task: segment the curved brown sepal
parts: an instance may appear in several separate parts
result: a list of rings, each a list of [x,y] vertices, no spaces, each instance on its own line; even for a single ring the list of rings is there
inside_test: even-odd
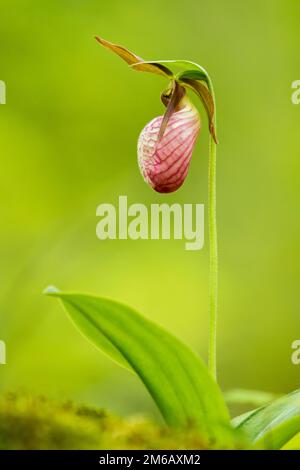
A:
[[[209,125],[209,129],[212,136],[216,144],[218,144],[218,140],[216,135],[215,122],[214,124],[215,105],[214,100],[212,94],[206,85],[204,85],[201,81],[193,79],[186,78],[182,78],[180,81],[184,84],[188,85],[200,98],[206,111],[208,117]]]
[[[173,76],[172,72],[168,68],[163,65],[154,63],[152,64],[144,63],[143,59],[131,52],[127,49],[122,46],[114,44],[95,35],[95,39],[103,46],[109,49],[115,53],[130,65],[136,64],[134,68],[136,70],[146,72],[155,73],[163,76],[169,78]]]
[[[164,92],[162,93],[161,98],[162,102],[167,106],[161,125],[158,137],[158,140],[160,140],[164,134],[168,123],[173,113],[180,109],[180,104],[182,100],[186,93],[185,88],[178,83],[179,82],[174,81],[171,88],[169,88]]]

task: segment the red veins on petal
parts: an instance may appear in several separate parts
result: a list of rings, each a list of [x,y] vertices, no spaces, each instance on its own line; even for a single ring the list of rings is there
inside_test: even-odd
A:
[[[200,118],[198,113],[194,106],[188,100],[183,108],[172,114],[163,135],[159,140],[159,133],[163,117],[161,116],[155,118],[147,124],[140,134],[138,142],[138,160],[140,169],[145,181],[156,191],[162,193],[169,193],[177,190],[183,183],[187,175],[194,146],[200,130]]]

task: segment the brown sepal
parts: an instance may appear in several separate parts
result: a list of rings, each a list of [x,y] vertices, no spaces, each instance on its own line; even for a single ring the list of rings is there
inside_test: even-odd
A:
[[[216,135],[216,131],[214,121],[215,106],[213,97],[208,87],[198,80],[190,79],[186,78],[181,80],[181,82],[188,85],[189,87],[193,89],[200,98],[206,110],[209,122],[209,129],[212,136],[216,144],[218,144],[218,140]]]
[[[161,98],[162,102],[167,106],[161,125],[158,137],[158,140],[160,140],[164,134],[168,123],[173,113],[179,110],[181,101],[186,93],[185,89],[178,82],[174,81],[170,90],[170,88],[165,92],[162,93]]]
[[[164,76],[169,78],[173,76],[172,72],[168,68],[163,65],[155,63],[152,64],[144,63],[143,59],[128,50],[122,46],[114,44],[99,37],[95,35],[95,38],[100,44],[114,52],[126,62],[130,65],[136,64],[135,65],[134,69],[140,71],[154,73]]]

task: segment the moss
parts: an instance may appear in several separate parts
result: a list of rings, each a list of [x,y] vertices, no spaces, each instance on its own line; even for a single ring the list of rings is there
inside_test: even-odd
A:
[[[203,449],[207,448],[202,438],[194,430],[176,431],[157,425],[150,421],[139,417],[124,420],[103,410],[85,406],[81,406],[70,402],[59,403],[49,400],[44,397],[36,397],[9,393],[0,399],[0,449]]]

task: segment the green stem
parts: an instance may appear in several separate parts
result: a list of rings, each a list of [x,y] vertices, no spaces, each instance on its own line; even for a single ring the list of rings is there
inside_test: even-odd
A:
[[[216,206],[216,144],[211,134],[210,136],[209,155],[209,202],[208,207],[209,229],[210,261],[209,286],[209,368],[210,372],[216,381],[217,376],[216,369],[216,345],[217,323],[217,307],[218,285],[218,258],[217,235]],[[216,113],[215,111],[214,122],[216,128]],[[211,89],[215,103],[215,100],[213,90],[211,85]]]

